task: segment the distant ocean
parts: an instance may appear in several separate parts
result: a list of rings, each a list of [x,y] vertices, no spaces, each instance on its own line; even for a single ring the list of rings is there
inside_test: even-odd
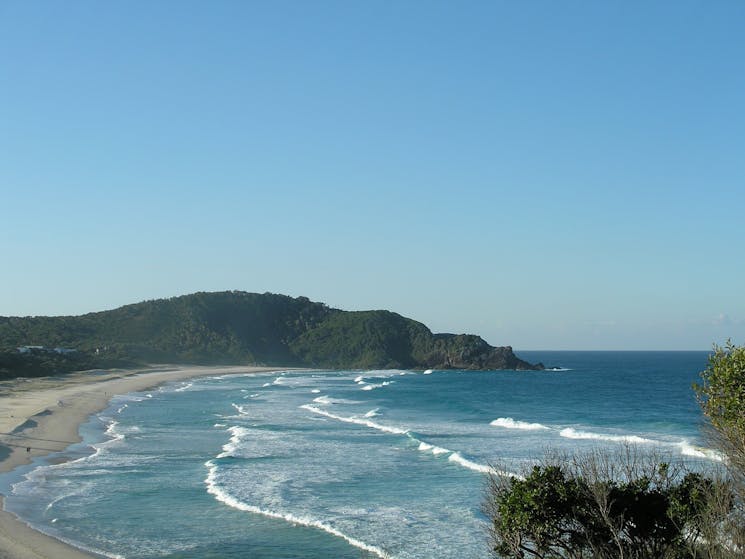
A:
[[[39,463],[35,468],[0,479],[9,492],[5,507],[47,533],[109,557],[189,559],[314,559],[390,557],[404,559],[475,559],[489,556],[482,506],[485,473],[491,463],[515,472],[547,450],[616,448],[625,440],[699,464],[712,463],[716,455],[704,448],[700,433],[702,418],[690,386],[707,363],[707,352],[520,352],[520,358],[561,367],[557,371],[527,372],[397,371],[286,373],[237,376],[216,376],[170,384],[149,392],[115,397],[109,407],[82,427],[84,442],[64,452],[75,460],[61,464]]]

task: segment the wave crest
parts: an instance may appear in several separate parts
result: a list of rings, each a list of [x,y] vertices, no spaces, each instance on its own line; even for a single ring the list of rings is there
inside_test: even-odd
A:
[[[532,423],[516,420],[507,416],[506,418],[498,418],[489,424],[496,427],[500,427],[508,429],[531,430],[548,430],[548,427],[539,423]]]
[[[386,426],[369,420],[354,416],[343,416],[337,415],[309,404],[301,405],[300,407],[313,413],[343,422],[367,427],[392,434],[404,435],[408,433],[408,430],[390,426]]]
[[[304,516],[297,516],[292,514],[269,510],[245,503],[227,493],[221,486],[217,480],[217,464],[210,460],[204,464],[208,469],[208,474],[205,483],[208,493],[212,495],[219,501],[235,509],[289,522],[293,524],[320,529],[334,536],[342,539],[354,547],[371,553],[383,559],[387,556],[384,551],[376,546],[366,543],[342,532],[323,521]]]
[[[605,434],[583,431],[579,431],[573,428],[563,428],[559,434],[561,437],[578,440],[597,440],[613,442],[621,442],[637,444],[654,444],[656,441],[635,435],[615,435]]]

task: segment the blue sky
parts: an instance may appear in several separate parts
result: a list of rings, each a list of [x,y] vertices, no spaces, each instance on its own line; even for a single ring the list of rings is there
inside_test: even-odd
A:
[[[0,315],[77,314],[152,298],[227,289],[304,295],[347,310],[387,308],[422,321],[436,331],[479,333],[491,343],[526,349],[708,349],[712,342],[745,342],[745,34],[745,2],[382,2],[40,2],[0,2],[0,247],[5,263],[0,274]]]

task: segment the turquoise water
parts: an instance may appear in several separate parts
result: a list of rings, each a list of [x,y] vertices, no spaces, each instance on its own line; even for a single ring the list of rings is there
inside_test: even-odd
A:
[[[700,438],[701,416],[690,386],[706,364],[706,352],[519,352],[521,358],[560,366],[562,370],[541,372],[359,371],[216,376],[170,384],[152,391],[115,397],[108,408],[82,427],[84,442],[65,451],[74,461],[56,465],[41,465],[23,475],[6,476],[7,508],[44,531],[106,556],[134,558],[250,558],[254,559],[394,557],[404,559],[472,559],[489,556],[481,507],[485,474],[491,466],[516,472],[548,449],[568,450],[615,447],[628,440],[702,465],[712,461]]]

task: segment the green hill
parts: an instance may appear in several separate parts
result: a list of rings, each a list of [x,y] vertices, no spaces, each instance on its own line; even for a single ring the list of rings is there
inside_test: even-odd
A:
[[[388,311],[349,312],[331,308],[303,297],[233,292],[201,293],[128,305],[112,310],[76,316],[52,317],[0,317],[0,378],[116,366],[131,366],[148,362],[219,364],[258,364],[336,368],[414,368],[523,369],[541,368],[518,359],[509,347],[496,348],[474,335],[433,334],[423,324]]]

